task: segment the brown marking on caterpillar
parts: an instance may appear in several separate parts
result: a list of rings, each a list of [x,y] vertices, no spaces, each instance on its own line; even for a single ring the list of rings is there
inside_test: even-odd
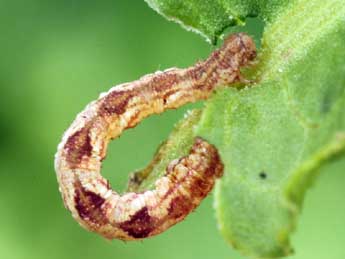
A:
[[[157,77],[154,78],[151,85],[153,90],[157,92],[162,92],[170,89],[172,85],[178,82],[179,81],[178,76],[170,71],[170,73],[166,74],[158,74]]]
[[[69,151],[68,152],[67,159],[71,166],[74,164],[76,165],[81,163],[82,158],[85,156],[89,157],[90,155],[91,157],[92,150],[93,148],[90,142],[91,141],[88,128],[82,128],[82,129],[76,132],[68,138],[64,148]]]
[[[101,208],[105,201],[105,199],[93,192],[85,190],[83,186],[80,181],[76,181],[75,184],[75,207],[77,211],[79,216],[84,220],[91,222],[98,225],[103,225],[107,223],[107,220]]]
[[[187,198],[189,197],[180,196],[176,196],[170,203],[170,205],[168,210],[169,212],[169,218],[176,220],[181,218],[188,214],[190,210],[193,206],[192,202]]]
[[[136,81],[114,87],[107,93],[101,95],[99,99],[91,103],[80,113],[64,135],[57,152],[55,159],[55,167],[60,188],[66,208],[70,210],[74,218],[86,229],[96,232],[109,239],[116,238],[126,240],[140,239],[158,234],[180,221],[198,206],[201,201],[212,189],[217,178],[221,177],[223,170],[223,165],[216,148],[199,137],[195,138],[194,143],[186,156],[171,161],[162,177],[156,180],[154,189],[139,193],[129,192],[121,195],[111,189],[108,181],[102,177],[101,172],[102,161],[106,155],[107,146],[111,139],[117,138],[125,129],[136,126],[144,118],[153,114],[161,113],[168,109],[177,108],[186,103],[208,98],[213,91],[219,87],[241,81],[240,68],[250,63],[257,56],[253,39],[242,33],[232,35],[226,39],[223,46],[211,54],[207,60],[198,63],[193,67],[182,69],[175,68],[145,76]],[[141,179],[133,179],[138,186],[146,176],[142,175]]]
[[[132,97],[134,93],[131,91],[113,91],[106,97],[102,105],[99,110],[100,110],[100,114],[104,114],[109,115],[115,113],[119,115],[123,114],[126,110],[126,106],[128,102]]]
[[[124,230],[129,235],[134,238],[144,238],[148,236],[153,230],[153,228],[155,224],[155,219],[149,215],[148,209],[147,207],[143,207],[132,216],[131,216],[130,220],[127,221],[120,224],[119,223],[120,228]]]
[[[196,68],[189,71],[188,72],[188,76],[194,80],[196,81],[197,80],[201,77],[204,72],[204,69],[200,66],[196,66],[198,67],[194,67]]]

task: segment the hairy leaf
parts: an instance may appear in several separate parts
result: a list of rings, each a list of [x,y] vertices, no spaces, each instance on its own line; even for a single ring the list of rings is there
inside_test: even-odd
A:
[[[168,19],[182,24],[185,28],[193,30],[201,34],[206,37],[208,41],[215,43],[224,30],[228,27],[234,25],[244,25],[246,16],[247,17],[261,16],[264,20],[271,20],[276,15],[277,11],[286,5],[291,0],[262,0],[260,1],[254,0],[174,0],[145,0],[153,9],[164,16]]]
[[[270,24],[265,28],[262,51],[260,55],[260,63],[256,69],[256,76],[258,84],[251,88],[242,90],[226,89],[218,92],[207,104],[198,127],[196,134],[205,138],[218,147],[225,165],[225,175],[217,185],[215,205],[220,229],[225,238],[244,253],[260,257],[275,257],[287,255],[292,252],[289,241],[289,234],[294,229],[305,191],[315,177],[322,164],[343,153],[345,146],[345,7],[341,0],[323,1],[315,1],[299,0],[290,5]]]
[[[257,66],[249,71],[256,83],[251,87],[240,90],[231,88],[218,91],[207,103],[197,127],[193,134],[188,134],[189,139],[197,135],[207,139],[218,148],[225,165],[225,174],[216,187],[215,205],[219,227],[224,237],[234,246],[246,254],[262,258],[278,257],[291,254],[290,234],[296,225],[297,217],[300,212],[305,192],[321,170],[326,173],[329,162],[345,156],[345,6],[342,0],[251,1],[221,0],[214,1],[178,0],[146,0],[150,6],[166,17],[175,21],[202,34],[214,43],[224,30],[231,25],[241,25],[247,16],[259,16],[267,23],[265,29]],[[178,131],[173,137],[178,139]]]

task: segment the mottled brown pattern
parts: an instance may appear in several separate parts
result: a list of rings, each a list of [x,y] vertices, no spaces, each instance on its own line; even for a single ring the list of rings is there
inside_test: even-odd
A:
[[[198,65],[194,68],[189,70],[188,73],[187,77],[189,77],[193,80],[197,81],[200,80],[200,79],[205,72],[204,66],[203,68],[202,65]]]
[[[208,148],[212,149],[212,152],[210,152],[211,156],[209,157],[208,166],[206,170],[205,171],[205,176],[207,177],[215,175],[218,178],[222,176],[224,167],[218,152],[217,153],[217,149],[213,146],[212,145]],[[200,148],[201,147],[195,146],[194,147],[195,151],[198,152],[199,152]],[[197,170],[197,168],[194,169]]]
[[[204,198],[212,188],[214,183],[215,179],[220,177],[223,172],[223,164],[220,158],[217,150],[214,146],[209,144],[200,138],[196,138],[195,142],[190,153],[193,154],[199,154],[200,156],[199,162],[195,166],[191,165],[194,164],[188,165],[189,161],[185,161],[186,166],[191,169],[198,173],[198,175],[194,175],[193,180],[190,184],[189,188],[193,193],[194,197]]]
[[[127,232],[129,236],[136,238],[143,238],[148,237],[150,233],[154,230],[155,226],[155,219],[149,215],[147,207],[144,207],[138,211],[132,216],[131,215],[131,219],[120,224],[118,226],[126,232]]]
[[[166,90],[169,90],[173,85],[177,83],[179,79],[177,75],[175,73],[169,72],[170,73],[165,73],[157,74],[157,76],[153,78],[153,79],[151,83],[152,90],[156,92],[162,92]]]
[[[86,126],[84,128],[76,132],[68,138],[64,148],[66,150],[67,154],[66,159],[69,163],[71,167],[77,166],[77,165],[81,163],[83,156],[85,156],[90,157],[92,153],[93,148],[90,142],[91,140],[89,134],[89,130]]]
[[[99,225],[105,225],[108,221],[104,213],[101,208],[105,201],[105,199],[93,192],[85,190],[82,184],[78,180],[75,183],[75,197],[74,199],[75,203],[75,207],[79,215],[82,219],[93,223]]]
[[[182,196],[177,196],[172,200],[168,209],[169,215],[168,213],[170,219],[178,220],[182,217],[184,217],[189,214],[189,213],[194,207],[195,206],[188,197]]]
[[[114,113],[118,115],[122,114],[126,111],[126,107],[130,99],[134,96],[135,96],[135,91],[113,91],[106,97],[105,98],[100,107],[99,110],[100,115],[110,115]]]
[[[223,165],[219,158],[218,152],[216,148],[199,137],[197,137],[188,155],[179,159],[178,161],[173,161],[171,166],[169,165],[165,174],[171,181],[171,186],[163,198],[157,205],[158,209],[162,207],[162,203],[167,199],[171,199],[171,200],[168,206],[168,213],[164,219],[157,225],[158,230],[160,225],[164,225],[168,221],[174,224],[181,220],[194,210],[203,198],[205,198],[213,187],[218,176],[222,175],[223,169]],[[188,168],[187,174],[184,174],[182,178],[178,177],[179,173],[178,169],[180,164]],[[187,196],[183,195],[182,189],[193,195]],[[195,163],[194,159],[199,161]],[[193,166],[194,163],[197,166]]]
[[[213,186],[213,184],[210,184],[208,181],[208,179],[195,179],[193,182],[193,183],[190,188],[193,192],[193,195],[195,195],[195,197],[202,198],[204,198],[208,193]]]
[[[124,240],[136,240],[159,234],[183,219],[200,204],[201,200],[211,191],[217,178],[221,177],[223,170],[223,165],[216,148],[202,139],[197,137],[190,151],[186,156],[171,161],[165,171],[161,173],[162,177],[156,180],[154,189],[140,193],[130,192],[121,195],[112,190],[107,180],[101,176],[102,161],[106,155],[107,146],[110,140],[119,137],[124,130],[135,126],[143,119],[153,114],[161,113],[168,109],[173,109],[190,102],[206,99],[219,87],[243,81],[240,72],[241,67],[248,65],[256,56],[255,44],[251,38],[242,33],[229,36],[221,48],[213,52],[208,59],[186,69],[175,68],[145,76],[135,81],[114,87],[109,92],[104,94],[97,100],[86,107],[84,111],[80,114],[65,133],[57,152],[55,159],[55,167],[59,184],[66,207],[71,211],[74,218],[84,227],[109,239],[116,238]],[[131,180],[134,191],[148,175],[156,160],[149,167],[136,177]],[[155,159],[160,159],[158,154]]]

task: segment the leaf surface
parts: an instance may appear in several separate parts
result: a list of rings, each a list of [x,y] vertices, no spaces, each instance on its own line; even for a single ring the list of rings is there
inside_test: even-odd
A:
[[[224,30],[229,26],[238,25],[244,25],[246,17],[253,17],[260,16],[266,21],[271,20],[277,13],[277,11],[286,5],[292,0],[263,0],[259,1],[255,0],[182,0],[145,0],[149,5],[149,6],[168,19],[179,23],[186,28],[201,34],[210,42],[215,43]]]
[[[225,238],[244,253],[258,257],[276,257],[288,255],[292,252],[289,240],[289,235],[296,225],[296,218],[300,211],[304,194],[317,174],[320,167],[332,158],[343,155],[345,143],[345,7],[342,1],[311,1],[301,0],[293,3],[270,24],[265,28],[259,66],[255,69],[257,85],[244,90],[225,89],[218,92],[208,101],[197,130],[196,134],[205,138],[218,147],[225,165],[225,175],[217,186],[215,204],[220,230]]]
[[[218,148],[225,166],[225,174],[216,187],[215,206],[219,227],[222,234],[231,244],[245,254],[261,258],[270,258],[290,255],[293,251],[290,242],[290,234],[294,230],[302,205],[305,192],[315,179],[321,169],[325,173],[331,162],[345,156],[345,8],[343,0],[316,1],[300,0],[283,1],[195,0],[146,0],[150,6],[169,19],[175,20],[184,26],[202,34],[215,43],[226,27],[244,24],[246,17],[259,16],[266,22],[257,66],[246,71],[256,83],[244,89],[225,88],[217,91],[211,99],[207,101],[200,120],[196,120],[197,126],[193,134],[188,134],[189,139],[200,135]]]

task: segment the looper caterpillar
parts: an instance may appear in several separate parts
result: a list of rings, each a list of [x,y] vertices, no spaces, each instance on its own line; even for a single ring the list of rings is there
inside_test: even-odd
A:
[[[86,229],[96,232],[109,239],[116,238],[124,240],[132,240],[144,238],[158,234],[185,218],[196,207],[212,188],[216,179],[222,175],[223,166],[216,148],[202,139],[197,137],[188,155],[172,161],[166,169],[165,175],[155,182],[155,189],[139,193],[131,192],[121,195],[111,189],[108,181],[102,177],[100,173],[102,161],[105,157],[108,143],[113,139],[119,136],[124,130],[135,126],[143,119],[152,114],[161,113],[168,109],[173,109],[190,102],[208,98],[214,89],[220,86],[241,81],[240,68],[249,64],[256,57],[256,49],[253,40],[243,32],[229,36],[221,48],[213,52],[209,58],[187,69],[174,68],[152,74],[147,75],[136,81],[119,85],[110,89],[107,93],[101,94],[99,99],[90,103],[76,118],[63,137],[55,157],[55,168],[65,206],[70,210],[74,218]]]

